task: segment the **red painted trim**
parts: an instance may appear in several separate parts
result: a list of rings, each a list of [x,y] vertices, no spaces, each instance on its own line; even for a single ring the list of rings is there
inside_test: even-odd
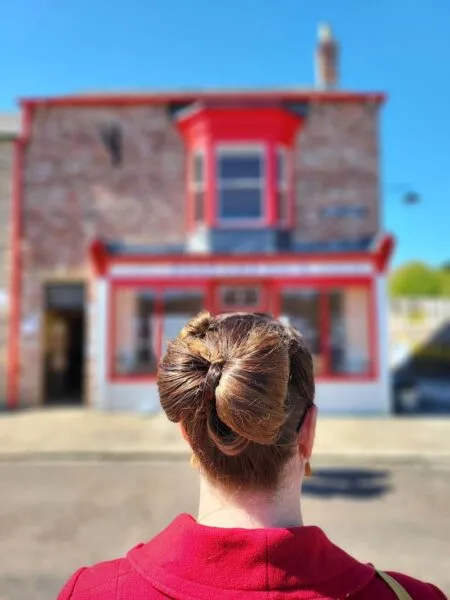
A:
[[[209,228],[213,228],[217,226],[218,216],[217,212],[218,208],[218,204],[216,180],[216,158],[215,147],[212,141],[208,140],[205,150],[205,199],[206,205],[205,210],[206,222]]]
[[[286,155],[288,174],[288,228],[292,230],[296,229],[296,213],[297,209],[296,196],[295,165],[295,157],[296,151],[291,149],[287,149]]]
[[[376,268],[379,273],[384,273],[387,269],[395,247],[395,238],[391,235],[386,235],[381,238],[377,247],[375,251],[376,256],[375,261]]]
[[[156,357],[157,365],[161,359],[162,355],[163,335],[163,318],[164,312],[162,291],[156,295],[155,302],[156,328],[155,335],[155,347],[154,349]]]
[[[14,142],[12,177],[11,226],[11,253],[9,303],[9,327],[8,350],[7,385],[7,407],[13,409],[17,407],[19,403],[20,371],[20,336],[22,272],[21,240],[22,236],[22,220],[23,172],[25,143],[23,139],[19,139]]]
[[[97,276],[102,277],[106,275],[108,267],[108,257],[107,250],[104,244],[99,240],[94,240],[91,244],[89,252],[90,252],[91,261],[95,272]]]
[[[323,372],[325,376],[331,373],[331,323],[330,302],[330,298],[329,294],[326,290],[322,289],[320,293],[319,304],[320,341],[320,348],[323,359]]]
[[[20,100],[22,106],[84,107],[101,106],[133,106],[166,104],[172,102],[221,101],[239,102],[252,101],[259,101],[263,103],[269,101],[278,102],[285,101],[335,103],[358,103],[369,102],[382,105],[387,99],[386,93],[376,92],[324,91],[315,90],[295,91],[278,91],[274,90],[266,91],[224,91],[194,92],[189,93],[177,92],[165,92],[149,94],[109,94],[75,95],[34,98],[24,98]]]

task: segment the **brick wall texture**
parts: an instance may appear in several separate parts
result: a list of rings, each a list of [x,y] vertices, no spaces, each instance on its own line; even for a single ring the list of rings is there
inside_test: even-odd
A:
[[[12,141],[0,140],[0,407],[6,403],[6,380],[7,358],[8,326],[8,319],[9,311],[7,299],[9,286],[10,272],[9,268],[10,260],[10,220],[11,198],[11,181],[12,165],[13,145]]]
[[[45,282],[68,279],[88,282],[87,248],[92,238],[98,236],[139,244],[179,244],[185,242],[185,160],[184,145],[165,107],[72,108],[39,107],[33,116],[31,137],[26,149],[23,189],[23,270],[20,402],[27,404],[39,403],[42,386],[42,341],[43,291]],[[324,104],[313,107],[298,140],[295,159],[297,218],[295,237],[300,243],[373,235],[378,229],[378,109],[372,106],[355,104]],[[122,133],[121,165],[115,167],[103,139],[112,126],[119,126]],[[338,205],[363,205],[365,213],[360,217],[323,218],[323,208]]]

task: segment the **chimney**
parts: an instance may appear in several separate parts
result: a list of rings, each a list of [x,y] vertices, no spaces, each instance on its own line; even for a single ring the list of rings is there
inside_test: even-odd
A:
[[[316,52],[316,87],[327,90],[334,88],[338,85],[338,55],[339,49],[338,44],[333,35],[330,24],[320,24],[318,31],[318,42]]]

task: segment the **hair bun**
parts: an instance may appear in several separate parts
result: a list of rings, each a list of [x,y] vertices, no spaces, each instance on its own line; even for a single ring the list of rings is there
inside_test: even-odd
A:
[[[191,337],[201,338],[205,336],[208,330],[212,326],[213,318],[208,311],[204,311],[194,318],[187,323],[180,333],[180,338],[185,339]]]

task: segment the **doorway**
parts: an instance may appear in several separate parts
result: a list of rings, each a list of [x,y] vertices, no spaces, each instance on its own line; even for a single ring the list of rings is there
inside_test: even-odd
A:
[[[83,284],[71,284],[51,284],[46,286],[45,295],[45,330],[44,353],[44,403],[50,405],[79,405],[83,404],[84,380],[85,313],[85,292]]]

